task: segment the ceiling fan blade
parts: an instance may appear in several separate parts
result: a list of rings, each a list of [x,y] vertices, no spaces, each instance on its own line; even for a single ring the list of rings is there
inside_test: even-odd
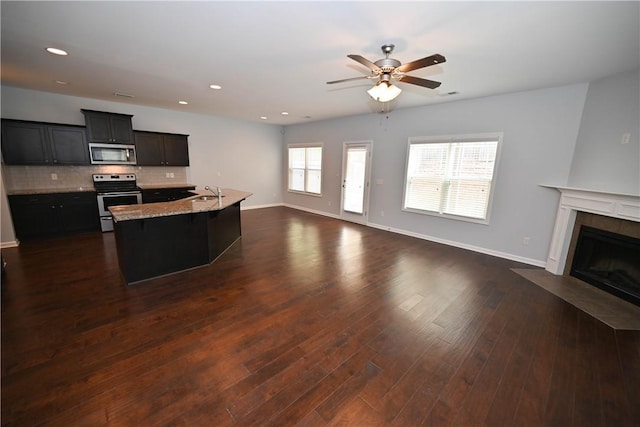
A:
[[[344,79],[326,82],[326,84],[332,84],[345,82],[350,81],[365,79],[369,79],[373,77],[370,76],[363,76],[359,77],[349,78]]]
[[[414,61],[404,64],[396,68],[394,71],[405,73],[414,70],[437,64],[441,63],[446,62],[446,58],[439,54],[435,54],[430,56]]]
[[[349,54],[351,55],[347,55],[349,58],[354,60],[365,66],[370,69],[375,73],[378,74],[382,72],[382,69],[379,67],[374,63],[359,55]]]
[[[404,83],[408,83],[421,86],[432,89],[434,89],[440,86],[441,82],[434,81],[420,78],[411,76],[406,76],[398,77],[398,80]]]

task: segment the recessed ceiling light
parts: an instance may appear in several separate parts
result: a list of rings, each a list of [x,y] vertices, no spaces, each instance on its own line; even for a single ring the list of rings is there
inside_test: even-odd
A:
[[[289,115],[289,113],[285,111],[281,112],[281,116],[282,115],[284,116]]]
[[[188,105],[188,102],[184,101],[178,101],[179,104],[184,105]]]
[[[267,120],[267,117],[265,116],[261,116],[260,119],[263,120]]]
[[[215,90],[219,90],[222,89],[222,86],[216,84],[213,84],[209,85],[210,88]]]
[[[47,47],[49,48],[46,48],[46,51],[52,54],[58,55],[61,56],[67,56],[68,54],[69,53],[64,50],[60,49],[51,47]]]
[[[55,80],[55,83],[62,85],[68,85],[69,83],[65,81],[59,80]]]

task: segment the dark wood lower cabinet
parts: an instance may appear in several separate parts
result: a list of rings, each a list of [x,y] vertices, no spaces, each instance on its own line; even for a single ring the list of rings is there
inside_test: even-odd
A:
[[[211,263],[241,236],[240,209],[240,201],[222,210],[115,222],[114,229],[120,269],[126,282],[130,284]]]
[[[15,231],[17,239],[27,239],[82,232],[100,231],[100,226],[96,195],[94,192],[77,192],[75,193],[41,194],[29,195],[11,195],[8,198]]]
[[[189,186],[191,187],[177,188],[172,188],[148,189],[143,189],[142,192],[143,203],[152,203],[173,201],[182,199],[193,196],[196,193],[192,193],[191,190],[195,190],[195,186]]]

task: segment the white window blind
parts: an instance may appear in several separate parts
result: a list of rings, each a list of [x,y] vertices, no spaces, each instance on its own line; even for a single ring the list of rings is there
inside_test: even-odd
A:
[[[411,138],[409,142],[404,200],[403,209],[446,216],[460,217],[483,221],[487,219],[493,185],[498,146],[502,135],[496,135],[491,137],[481,136],[450,137],[446,139]]]
[[[288,146],[289,169],[288,178],[288,191],[308,193],[316,195],[321,195],[322,169],[322,145],[308,145],[304,146]]]

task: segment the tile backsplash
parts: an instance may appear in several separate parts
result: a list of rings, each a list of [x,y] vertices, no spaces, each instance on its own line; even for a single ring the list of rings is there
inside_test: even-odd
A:
[[[2,165],[3,181],[7,193],[24,190],[66,188],[93,188],[92,174],[102,173],[106,174],[110,173],[127,174],[132,173],[136,175],[138,184],[178,184],[187,183],[187,167],[150,167],[111,165],[89,166],[16,166]]]

